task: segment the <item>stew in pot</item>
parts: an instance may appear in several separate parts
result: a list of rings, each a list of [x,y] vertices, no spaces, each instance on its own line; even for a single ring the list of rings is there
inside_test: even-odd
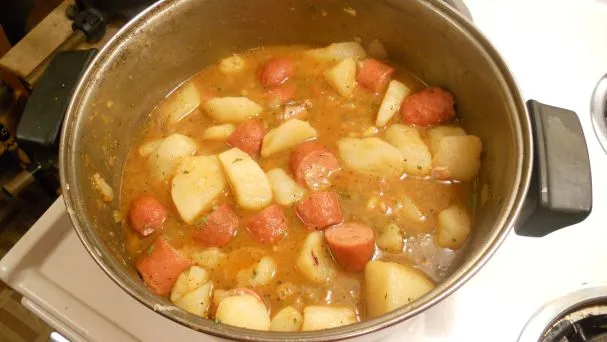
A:
[[[480,166],[481,140],[463,130],[455,114],[453,94],[437,86],[427,86],[404,69],[391,64],[377,40],[364,49],[358,42],[337,43],[320,49],[303,46],[262,47],[231,56],[205,68],[168,95],[151,113],[128,156],[122,181],[121,199],[128,250],[144,282],[155,294],[168,297],[177,307],[220,323],[255,329],[281,331],[316,330],[350,324],[391,311],[424,295],[453,270],[473,228],[471,212],[474,206],[475,180]]]

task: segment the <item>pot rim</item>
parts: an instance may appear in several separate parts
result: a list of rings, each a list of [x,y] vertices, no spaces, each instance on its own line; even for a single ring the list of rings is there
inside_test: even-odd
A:
[[[176,322],[193,329],[214,336],[231,339],[253,341],[282,341],[286,340],[311,341],[334,341],[357,337],[390,327],[409,319],[439,303],[460,287],[482,268],[502,243],[516,222],[527,194],[531,178],[533,154],[533,144],[531,126],[525,103],[513,75],[500,55],[485,36],[468,21],[465,17],[442,1],[428,0],[417,0],[428,9],[435,12],[471,39],[492,62],[497,74],[501,75],[501,82],[508,90],[508,103],[517,115],[514,119],[516,141],[520,142],[516,147],[516,164],[518,168],[514,184],[517,184],[508,201],[503,204],[507,208],[494,224],[502,228],[495,229],[487,239],[492,242],[486,244],[469,260],[462,265],[447,279],[427,294],[408,305],[378,317],[347,326],[312,332],[285,333],[257,331],[221,324],[193,315],[175,307],[168,301],[154,295],[140,282],[134,281],[131,276],[116,259],[109,256],[109,252],[95,233],[93,225],[88,218],[75,210],[80,195],[68,185],[75,179],[74,136],[82,101],[97,78],[96,74],[102,65],[109,60],[115,52],[119,50],[124,40],[135,33],[144,21],[160,13],[167,11],[179,1],[161,0],[139,14],[126,24],[105,45],[90,64],[80,80],[69,104],[62,128],[59,155],[60,178],[64,201],[71,221],[78,236],[88,252],[103,271],[119,286],[132,297],[149,308]]]

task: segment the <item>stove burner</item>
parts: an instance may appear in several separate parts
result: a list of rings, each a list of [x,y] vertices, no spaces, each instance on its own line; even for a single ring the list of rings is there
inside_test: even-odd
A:
[[[607,152],[607,74],[600,79],[595,88],[592,97],[590,111],[593,127],[596,135],[603,149]]]
[[[542,342],[607,342],[607,305],[596,305],[577,310],[561,318],[549,327],[540,340]]]
[[[607,342],[607,284],[595,284],[593,285],[585,285],[579,290],[558,298],[547,304],[534,314],[525,326],[519,337],[518,342]]]

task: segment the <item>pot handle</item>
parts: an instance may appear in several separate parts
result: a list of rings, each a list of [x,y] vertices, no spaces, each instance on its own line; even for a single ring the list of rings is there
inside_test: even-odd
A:
[[[557,230],[583,221],[590,213],[592,209],[592,193],[590,161],[582,127],[576,113],[569,110],[547,105],[534,100],[528,100],[527,105],[531,120],[534,140],[534,157],[532,175],[530,186],[521,217],[515,228],[516,233],[524,236],[541,237]]]
[[[52,148],[57,145],[63,119],[72,96],[82,75],[96,54],[98,49],[89,49],[87,50],[71,50],[58,52],[52,59],[44,71],[36,85],[27,103],[17,128],[17,138],[20,145],[27,147],[33,151]]]

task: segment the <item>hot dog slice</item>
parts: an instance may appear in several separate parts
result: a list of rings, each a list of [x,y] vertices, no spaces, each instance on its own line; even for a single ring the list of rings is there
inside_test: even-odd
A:
[[[260,243],[269,244],[276,242],[287,230],[287,219],[282,208],[278,204],[273,204],[250,217],[247,224],[247,228],[255,237]]]
[[[132,201],[129,213],[129,222],[131,227],[143,236],[147,236],[163,228],[163,225],[168,215],[167,211],[163,205],[151,195],[143,195]]]
[[[224,204],[214,209],[214,210],[207,216],[199,230],[193,235],[193,238],[202,243],[208,246],[217,247],[222,246],[230,242],[236,232],[238,226],[239,220],[237,215],[228,204]]]
[[[336,193],[332,191],[320,191],[318,192],[312,192],[309,197],[299,202],[296,206],[296,211],[299,217],[308,230],[320,230],[325,228],[342,222],[343,219]]]
[[[254,157],[259,155],[263,139],[267,131],[265,127],[261,121],[257,119],[253,119],[239,125],[226,141],[231,146],[236,147]]]
[[[387,87],[391,77],[396,70],[390,66],[375,59],[368,59],[363,61],[359,71],[356,77],[356,81],[363,87],[375,93],[379,93]]]
[[[365,224],[348,222],[341,225],[336,225],[325,230],[325,237],[330,250],[337,263],[341,265],[346,271],[353,272],[358,272],[363,270],[366,264],[373,256],[375,248],[375,240],[373,230]]]
[[[400,113],[403,119],[406,123],[421,126],[427,126],[434,125],[451,120],[455,116],[454,101],[452,94],[437,87],[431,87],[409,96],[404,99],[400,108]]]
[[[136,261],[135,266],[141,275],[144,281],[147,285],[155,294],[163,296],[168,294],[181,273],[191,266],[192,262],[169,244],[164,237],[158,237],[152,246],[149,247]]]
[[[339,162],[333,154],[322,144],[314,141],[301,143],[291,154],[290,159],[290,168],[296,181],[300,184],[314,190],[323,189],[329,185],[329,179],[330,175],[341,168]]]
[[[264,63],[260,69],[258,75],[260,81],[265,88],[272,88],[280,85],[289,79],[294,73],[294,65],[292,61],[286,58],[272,58]]]

